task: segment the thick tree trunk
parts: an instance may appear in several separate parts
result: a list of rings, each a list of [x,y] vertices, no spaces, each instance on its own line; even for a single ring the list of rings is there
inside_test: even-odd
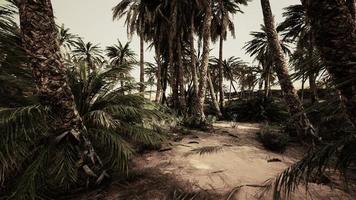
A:
[[[218,117],[221,119],[223,116],[220,109],[219,104],[216,97],[214,89],[214,87],[209,71],[208,73],[208,81],[210,93],[211,98],[213,106]]]
[[[162,94],[162,71],[161,62],[161,58],[160,51],[161,53],[160,46],[159,42],[157,42],[155,46],[155,50],[157,62],[157,72],[156,76],[157,80],[156,89],[156,95],[155,100],[157,103],[161,102]]]
[[[307,117],[301,102],[293,85],[289,75],[288,68],[280,43],[277,32],[275,28],[274,20],[271,9],[269,0],[261,0],[261,3],[268,40],[269,45],[273,53],[273,59],[275,67],[281,88],[284,93],[284,98],[289,108],[290,113],[295,116],[293,117],[299,138],[302,139],[306,137],[310,137],[315,135],[314,130],[308,118]]]
[[[327,67],[328,71],[331,75],[338,90],[339,89],[346,107],[349,118],[355,128],[356,126],[356,52],[356,36],[355,29],[356,27],[354,18],[350,13],[349,8],[344,0],[314,0],[310,1],[304,0],[302,2],[307,9],[307,14],[311,22],[311,26],[313,27],[315,43],[319,50],[322,58]]]
[[[346,0],[347,4],[347,5],[354,20],[356,19],[356,3],[355,5],[356,1],[354,0]]]
[[[212,12],[211,8],[212,4],[211,0],[206,0],[206,4],[203,28],[203,48],[202,61],[200,69],[200,76],[199,85],[197,111],[196,115],[198,122],[202,124],[206,123],[206,118],[204,112],[204,105],[205,97],[207,82],[207,76],[209,60],[210,45],[211,33]]]
[[[29,58],[29,65],[32,69],[33,75],[37,84],[41,104],[50,107],[52,112],[56,114],[57,118],[50,124],[53,142],[58,142],[64,138],[72,137],[76,139],[79,143],[73,141],[73,145],[79,145],[83,152],[78,152],[78,159],[85,158],[81,165],[85,169],[90,166],[94,166],[96,161],[100,162],[90,142],[87,137],[87,131],[84,125],[75,103],[73,95],[70,88],[67,83],[66,74],[66,70],[63,64],[59,45],[57,41],[57,31],[54,19],[52,7],[50,0],[22,0],[18,1],[20,20],[20,24],[22,36],[22,41],[25,50]],[[91,162],[86,161],[91,160]]]
[[[140,36],[140,84],[141,82],[140,91],[142,93],[144,93],[145,89],[144,83],[145,81],[145,79],[144,74],[145,76],[144,68],[144,40],[143,36]]]

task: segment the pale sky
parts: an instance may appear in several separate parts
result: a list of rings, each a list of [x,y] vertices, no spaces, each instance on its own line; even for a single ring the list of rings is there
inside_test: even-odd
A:
[[[83,37],[87,41],[100,44],[103,48],[114,43],[115,43],[118,38],[121,42],[125,42],[128,40],[124,23],[124,19],[117,21],[112,21],[112,8],[121,0],[52,0],[54,10],[58,25],[62,23],[74,33]],[[251,39],[249,33],[260,29],[260,26],[263,22],[260,0],[252,0],[247,7],[242,6],[243,14],[239,14],[234,17],[237,35],[236,39],[230,38],[225,42],[224,53],[224,57],[227,58],[231,56],[241,57],[245,62],[251,62],[253,59],[246,55],[242,49],[245,43]],[[298,0],[270,0],[273,12],[276,22],[281,22],[282,16],[283,8],[301,2]],[[139,41],[137,37],[132,37],[132,47],[138,54],[139,50]],[[147,51],[145,56],[147,61],[153,61],[153,53]],[[218,56],[218,45],[213,45],[214,49],[211,56]],[[134,76],[138,76],[136,72]]]
[[[68,28],[70,28],[71,32],[84,38],[85,41],[89,41],[99,45],[104,49],[106,46],[114,44],[119,38],[122,43],[128,41],[126,27],[124,24],[124,19],[117,21],[112,21],[112,8],[121,0],[52,0],[53,7],[56,18],[57,24],[63,24]],[[251,31],[260,31],[260,26],[263,22],[263,18],[261,9],[260,0],[252,0],[248,6],[242,6],[241,8],[245,13],[234,16],[234,21],[237,35],[236,39],[229,37],[224,46],[224,59],[233,56],[242,58],[245,62],[251,62],[254,60],[244,53],[243,47],[245,43],[251,39],[250,34]],[[292,5],[300,3],[300,0],[270,0],[275,20],[278,23],[282,21],[282,16],[283,8]],[[134,36],[132,39],[132,49],[139,53],[139,42],[138,38]],[[145,57],[146,61],[153,61],[153,53],[146,50]],[[214,50],[212,51],[211,56],[218,56],[218,45],[213,45]],[[138,78],[138,72],[136,69],[133,77]],[[0,0],[0,4],[4,4],[4,0]]]

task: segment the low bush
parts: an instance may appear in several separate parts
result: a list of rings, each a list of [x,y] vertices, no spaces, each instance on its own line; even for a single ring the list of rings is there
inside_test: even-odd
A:
[[[224,111],[225,118],[231,120],[235,120],[241,122],[262,122],[264,121],[280,123],[284,122],[288,120],[290,116],[288,110],[286,106],[280,99],[274,98],[266,98],[261,97],[248,100],[239,100],[230,102],[226,107]]]
[[[285,135],[281,130],[279,127],[275,127],[268,125],[264,126],[258,134],[257,132],[257,137],[258,141],[260,141],[266,149],[276,152],[280,152],[280,153],[285,151],[289,140],[288,136]]]

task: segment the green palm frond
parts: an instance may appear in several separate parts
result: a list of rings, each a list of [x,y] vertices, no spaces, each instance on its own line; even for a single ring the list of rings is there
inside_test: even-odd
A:
[[[291,166],[278,176],[275,181],[274,185],[274,199],[277,200],[281,199],[281,196],[284,195],[290,196],[291,193],[296,190],[297,186],[301,184],[306,184],[306,190],[308,189],[307,185],[316,177],[321,177],[325,175],[328,171],[333,169],[339,171],[342,176],[342,178],[346,178],[347,182],[347,173],[356,163],[356,139],[353,135],[340,140],[339,141],[324,145],[318,149],[310,152],[301,160]]]
[[[93,144],[96,149],[103,154],[107,156],[103,157],[103,162],[105,166],[112,170],[119,170],[119,172],[128,172],[128,162],[132,155],[133,155],[134,151],[130,144],[126,141],[120,133],[112,130],[104,129],[89,129],[89,136],[92,141],[96,141]]]
[[[4,182],[8,179],[8,175],[21,168],[21,162],[27,159],[30,154],[30,145],[34,145],[39,140],[47,136],[48,127],[46,122],[49,115],[47,109],[37,105],[33,105],[35,106],[30,106],[18,108],[0,108],[0,178],[0,183]]]
[[[162,142],[165,138],[160,132],[151,128],[147,127],[147,128],[142,125],[131,125],[126,123],[121,125],[124,133],[131,139],[135,142],[148,146],[155,147],[162,143]]]

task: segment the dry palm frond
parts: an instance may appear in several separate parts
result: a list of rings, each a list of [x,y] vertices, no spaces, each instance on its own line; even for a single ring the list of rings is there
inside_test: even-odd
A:
[[[223,147],[221,146],[204,146],[206,147],[202,147],[194,149],[193,149],[189,152],[186,153],[185,156],[194,155],[194,154],[198,154],[202,156],[203,155],[217,153],[223,151]]]

